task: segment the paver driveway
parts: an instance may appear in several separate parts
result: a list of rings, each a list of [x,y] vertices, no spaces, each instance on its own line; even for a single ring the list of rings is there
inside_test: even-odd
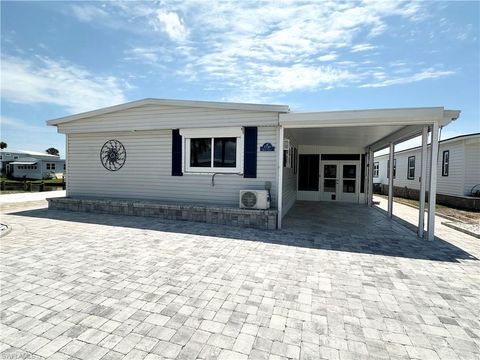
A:
[[[50,211],[39,209],[4,215],[2,221],[12,225],[12,232],[1,240],[1,305],[0,358],[99,359],[217,359],[405,359],[478,359],[479,355],[479,250],[474,239],[462,238],[461,244],[438,241],[431,243],[422,242],[408,232],[381,232],[369,234],[364,229],[356,233],[308,232],[306,228],[280,231],[261,231],[183,222],[160,221],[156,219]]]

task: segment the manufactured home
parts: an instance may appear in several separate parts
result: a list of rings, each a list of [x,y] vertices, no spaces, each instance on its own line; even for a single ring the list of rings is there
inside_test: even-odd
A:
[[[60,178],[63,176],[65,169],[65,160],[61,159],[58,155],[53,155],[32,151],[10,151],[2,150],[0,152],[1,174],[7,176],[20,179],[39,179]]]
[[[475,133],[455,137],[439,141],[439,146],[437,170],[437,202],[449,205],[472,209],[480,205],[480,133]],[[395,195],[418,199],[420,184],[420,167],[421,147],[416,147],[394,153],[394,191]],[[374,167],[373,182],[378,185],[378,191],[386,193],[388,185],[388,162],[389,154],[374,157]],[[427,178],[429,173],[427,168]]]
[[[59,132],[66,135],[67,169],[67,198],[50,200],[50,208],[144,215],[266,228],[281,228],[283,218],[298,201],[372,204],[373,152],[419,135],[432,133],[433,152],[436,152],[438,129],[459,117],[460,112],[439,107],[295,113],[285,105],[274,105],[153,99],[145,99],[124,104],[48,121],[48,125],[56,126]],[[433,227],[434,207],[429,213],[429,229]],[[430,181],[430,192],[435,193],[436,180]]]

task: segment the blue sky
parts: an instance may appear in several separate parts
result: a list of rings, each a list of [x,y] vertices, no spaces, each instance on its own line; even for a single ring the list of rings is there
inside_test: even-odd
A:
[[[258,102],[287,104],[295,111],[367,108],[438,106],[463,110],[460,119],[443,130],[442,138],[480,131],[479,104],[480,93],[479,2],[422,2],[254,1],[215,1],[187,0],[183,1],[123,2],[1,2],[1,138],[13,149],[43,151],[52,145],[64,152],[64,137],[44,124],[48,119],[147,97],[223,101]]]

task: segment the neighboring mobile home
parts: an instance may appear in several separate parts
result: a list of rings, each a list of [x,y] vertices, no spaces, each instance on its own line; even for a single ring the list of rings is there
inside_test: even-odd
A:
[[[281,220],[297,200],[324,201],[338,201],[371,204],[373,152],[428,131],[438,134],[438,127],[446,125],[459,116],[459,112],[435,108],[393,109],[299,113],[290,112],[288,106],[175,100],[147,99],[48,121],[66,136],[67,168],[67,198],[51,202],[50,207],[150,215],[271,228],[281,226]],[[255,210],[255,200],[264,199],[266,191],[270,199],[271,209]],[[146,201],[155,202],[157,207],[145,209]],[[239,193],[243,190],[256,191],[258,198],[249,193]],[[258,217],[262,214],[266,215],[264,221]],[[248,209],[239,209],[239,203]],[[115,199],[127,200],[114,203]],[[436,135],[432,139],[436,147]]]
[[[58,178],[62,176],[65,170],[65,160],[60,159],[60,156],[31,151],[12,151],[2,150],[0,153],[1,171],[2,175],[7,175],[15,178],[24,179],[35,179]]]
[[[437,172],[437,197],[438,201],[445,204],[471,208],[475,199],[478,204],[479,199],[471,198],[480,195],[480,133],[474,133],[439,141],[439,150]],[[395,194],[400,196],[418,198],[418,192],[420,188],[420,167],[421,146],[394,153],[394,178]],[[374,160],[374,171],[373,182],[381,185],[383,189],[378,189],[383,192],[388,185],[388,162],[389,154],[378,156]],[[427,178],[429,174],[427,169]]]

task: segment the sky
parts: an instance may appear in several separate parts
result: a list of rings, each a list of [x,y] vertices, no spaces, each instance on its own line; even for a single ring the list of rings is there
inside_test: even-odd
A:
[[[157,98],[285,104],[295,111],[441,106],[462,111],[460,118],[442,131],[442,138],[480,131],[479,105],[480,89],[479,2],[341,1],[225,1],[182,0],[178,1],[129,2],[43,1],[27,2],[1,1],[1,140],[7,142],[9,149],[41,151],[54,146],[64,155],[65,136],[45,124],[45,120],[144,98]],[[417,145],[411,141],[402,147]]]

